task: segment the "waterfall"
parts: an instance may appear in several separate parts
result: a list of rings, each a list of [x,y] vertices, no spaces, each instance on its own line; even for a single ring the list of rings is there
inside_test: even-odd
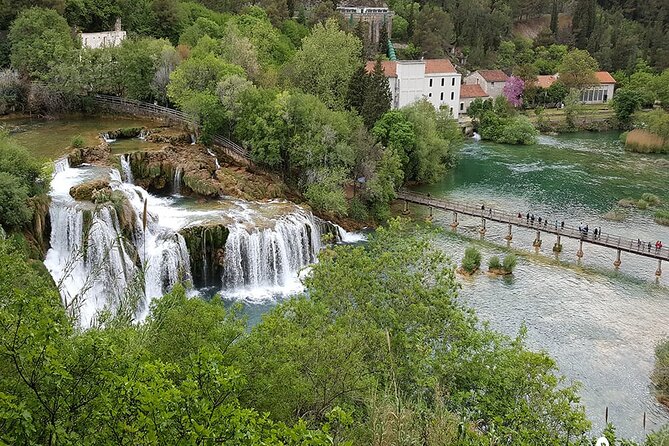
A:
[[[195,145],[196,143],[196,136],[194,134],[190,134],[191,141],[191,145]]]
[[[214,158],[215,162],[216,170],[219,170],[221,167],[217,157],[211,150],[212,149],[207,148],[207,150],[208,154],[212,156]]]
[[[138,137],[139,140],[145,141],[149,133],[148,132],[146,129],[142,129],[139,134]]]
[[[130,161],[130,154],[123,154],[120,158],[120,162],[123,173],[123,178],[125,183],[134,184],[134,179],[131,168]]]
[[[237,225],[231,228],[225,247],[225,260],[223,278],[224,289],[250,289],[266,287],[284,287],[296,281],[300,269],[316,261],[316,257],[321,248],[321,231],[313,216],[308,211],[300,210],[280,218],[273,227],[248,230],[244,225]]]
[[[103,138],[106,143],[112,143],[116,142],[116,140],[115,138],[111,138],[109,134],[109,133],[104,132],[102,135]]]
[[[67,157],[66,157],[59,159],[54,162],[54,171],[53,175],[56,175],[65,171],[65,170],[70,168],[69,163],[69,161]]]
[[[476,132],[473,132],[472,139],[476,140],[474,141],[479,141],[481,140],[481,136]]]
[[[120,182],[120,173],[114,169],[88,167],[76,169],[67,168],[58,173],[52,181],[50,213],[51,223],[51,247],[46,256],[45,265],[58,285],[64,305],[70,314],[76,318],[82,327],[89,327],[94,323],[100,310],[115,311],[129,306],[136,319],[140,320],[146,316],[150,299],[166,294],[178,281],[190,279],[190,263],[184,240],[179,234],[159,225],[157,215],[148,216],[146,229],[142,225],[142,217],[144,198],[154,199],[147,192],[138,187]],[[112,189],[121,193],[125,198],[125,204],[120,208],[110,204],[97,205],[87,202],[77,202],[69,196],[70,187],[95,178],[100,178],[104,173],[110,178]]]
[[[179,166],[175,167],[175,168],[172,185],[172,193],[176,195],[180,194],[182,188],[182,184],[183,168]]]

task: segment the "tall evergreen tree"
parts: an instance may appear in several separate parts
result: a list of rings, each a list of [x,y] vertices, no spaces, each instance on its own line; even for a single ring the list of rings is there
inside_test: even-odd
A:
[[[368,80],[367,87],[364,98],[362,113],[363,121],[368,128],[372,128],[378,119],[390,110],[391,102],[391,94],[388,80],[385,75],[380,59],[377,59],[372,73]]]
[[[389,38],[385,21],[384,22],[380,30],[379,37],[378,48],[378,52],[383,55],[388,56],[389,46],[388,44]]]
[[[557,0],[553,0],[552,8],[551,13],[550,29],[554,37],[557,35],[558,27],[558,7]]]
[[[362,114],[362,110],[367,89],[367,85],[369,80],[369,75],[367,74],[365,66],[360,66],[353,74],[349,82],[349,86],[347,98],[348,105],[350,109],[355,110]]]
[[[587,47],[591,35],[594,30],[596,23],[596,13],[597,5],[596,0],[577,0],[573,16],[573,34],[574,32],[577,47],[582,49]]]

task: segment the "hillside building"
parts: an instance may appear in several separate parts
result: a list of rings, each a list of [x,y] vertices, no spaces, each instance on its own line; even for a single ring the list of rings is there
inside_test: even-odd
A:
[[[471,85],[465,84],[461,86],[460,99],[460,106],[459,110],[460,114],[467,114],[470,106],[473,101],[477,99],[486,100],[491,97],[483,90],[481,86],[477,84]]]
[[[389,39],[392,35],[392,20],[394,13],[390,10],[386,4],[378,0],[344,0],[337,6],[337,11],[342,14],[349,23],[354,26],[361,22],[366,25],[369,41],[376,46],[379,42],[382,28],[385,27]]]
[[[595,72],[595,76],[599,83],[585,88],[581,90],[581,102],[585,104],[601,104],[606,103],[612,99],[614,95],[616,81],[609,72],[603,71]],[[536,86],[544,89],[548,88],[559,79],[559,74],[553,75],[541,75],[537,77]]]
[[[509,76],[501,70],[479,70],[472,73],[465,78],[464,83],[467,85],[479,85],[484,92],[491,98],[495,98],[502,95],[504,87],[509,78]]]
[[[90,33],[80,33],[81,43],[83,48],[97,49],[98,48],[106,48],[120,46],[122,42],[126,37],[126,31],[122,30],[121,22],[120,18],[116,20],[115,27],[113,31]]]
[[[455,69],[451,62],[447,59],[428,59],[424,60],[382,61],[382,66],[385,74],[389,81],[392,98],[391,106],[395,109],[409,105],[423,98],[427,99],[436,109],[448,109],[456,120],[459,115],[460,101],[461,76]],[[366,65],[367,72],[373,72],[375,62],[370,60]]]

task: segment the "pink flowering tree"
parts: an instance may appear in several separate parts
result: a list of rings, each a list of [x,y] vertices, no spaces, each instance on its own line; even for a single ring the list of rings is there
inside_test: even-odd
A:
[[[507,81],[503,89],[503,93],[509,103],[515,107],[518,107],[522,105],[522,97],[524,90],[525,86],[525,82],[519,77],[511,76]]]

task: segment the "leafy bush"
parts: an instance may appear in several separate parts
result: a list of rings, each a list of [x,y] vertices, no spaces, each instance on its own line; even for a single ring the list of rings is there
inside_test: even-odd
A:
[[[348,215],[352,218],[359,221],[366,221],[369,217],[368,211],[365,205],[359,197],[355,197],[349,202],[349,206]]]
[[[661,201],[657,195],[650,193],[646,193],[642,194],[642,199],[652,206],[656,206],[660,204],[662,202]]]
[[[511,253],[507,255],[506,255],[503,261],[502,265],[504,270],[509,273],[512,273],[515,268],[517,264],[517,258],[515,254]]]
[[[17,178],[21,183],[27,187],[29,196],[45,193],[48,189],[48,183],[43,175],[41,164],[37,161],[35,157],[24,148],[13,142],[10,138],[0,135],[0,172],[5,172],[10,174]]]
[[[84,139],[81,135],[77,135],[72,138],[71,143],[71,147],[76,148],[80,148],[84,147],[85,143]]]
[[[28,187],[24,184],[16,177],[6,172],[0,172],[0,225],[6,228],[17,228],[29,222],[32,217],[32,212],[31,208],[27,206],[28,200]]]
[[[640,209],[647,209],[648,205],[648,201],[647,203],[644,199],[639,199],[636,204],[637,208]]]
[[[502,265],[498,256],[494,256],[489,259],[488,266],[490,270],[500,269]]]
[[[471,274],[477,271],[480,267],[482,258],[481,253],[476,247],[470,246],[465,250],[465,254],[462,263],[462,269],[467,273]]]
[[[484,114],[479,127],[479,131],[483,139],[490,140],[499,143],[528,145],[536,143],[536,138],[539,132],[534,128],[529,119],[523,116],[518,116],[506,118],[502,117],[494,111],[489,111]]]
[[[665,341],[656,347],[655,353],[656,361],[653,376],[653,381],[657,388],[659,394],[658,397],[660,399],[664,398],[665,400],[669,399],[669,341]]]
[[[669,210],[659,210],[655,213],[654,218],[655,222],[659,224],[669,226]]]
[[[309,203],[315,210],[339,216],[346,215],[347,209],[346,197],[343,188],[344,177],[342,172],[338,171],[330,172],[323,170],[320,174],[320,181],[316,181],[308,186],[304,195],[307,199]]]

